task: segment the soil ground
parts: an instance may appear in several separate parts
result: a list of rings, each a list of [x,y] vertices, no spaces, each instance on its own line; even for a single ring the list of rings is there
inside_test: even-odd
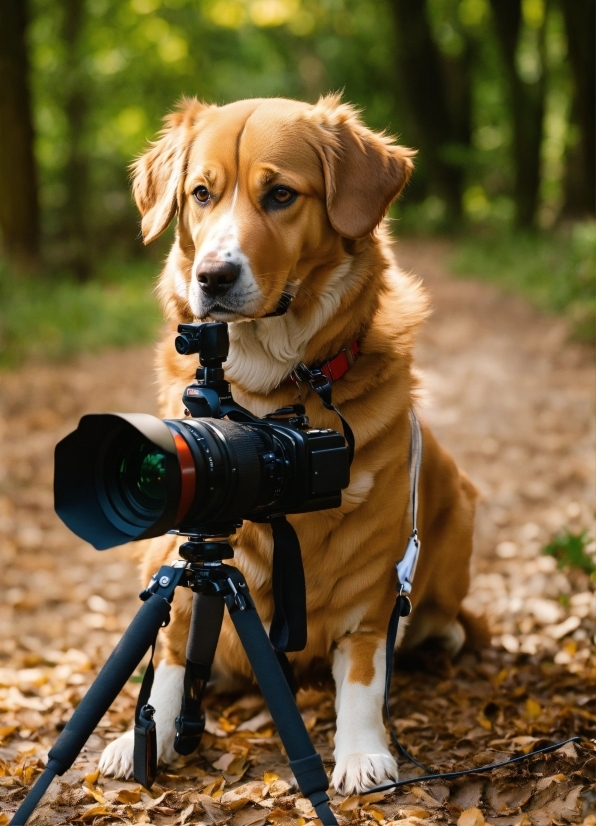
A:
[[[576,533],[593,525],[595,372],[592,353],[586,346],[570,343],[564,321],[538,313],[523,301],[485,284],[450,277],[447,244],[407,241],[397,247],[399,264],[420,276],[432,294],[434,311],[421,336],[416,357],[426,376],[425,417],[480,490],[474,572],[468,607],[489,617],[493,645],[479,653],[465,652],[454,664],[430,650],[397,666],[392,692],[392,717],[405,746],[422,762],[442,770],[480,766],[579,734],[584,741],[522,764],[453,781],[406,786],[391,794],[332,799],[339,822],[496,824],[530,826],[563,823],[596,824],[595,686],[595,587],[581,571],[558,570],[555,560],[540,551],[560,528]],[[0,603],[0,826],[6,823],[38,773],[56,736],[138,607],[139,582],[131,549],[96,552],[68,532],[52,511],[53,448],[86,411],[156,411],[151,348],[83,356],[68,365],[31,365],[0,376],[0,556],[3,576]],[[139,683],[129,682],[71,770],[53,785],[31,822],[40,824],[87,823],[226,824],[305,823],[315,817],[309,805],[288,787],[289,774],[274,731],[257,721],[241,732],[239,724],[258,715],[263,706],[258,696],[211,699],[210,728],[199,756],[183,759],[160,774],[150,794],[135,783],[98,778],[95,768],[104,743],[129,727]],[[333,694],[323,687],[299,693],[302,713],[328,768],[332,767]],[[419,770],[400,760],[401,777],[414,777]]]

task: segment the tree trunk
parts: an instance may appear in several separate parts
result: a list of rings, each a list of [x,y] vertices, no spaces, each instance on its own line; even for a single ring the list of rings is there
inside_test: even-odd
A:
[[[535,83],[526,83],[519,75],[516,64],[516,56],[522,20],[521,11],[521,0],[491,0],[492,11],[503,60],[509,95],[513,122],[513,155],[515,176],[514,191],[517,226],[527,229],[535,225],[541,175],[541,149],[543,134],[546,83],[545,76],[545,64],[543,59],[541,76]],[[543,41],[544,23],[540,35]]]
[[[595,214],[596,204],[596,69],[595,65],[596,43],[594,23],[596,16],[596,0],[563,0],[560,4],[564,19],[568,45],[568,56],[573,80],[574,94],[571,120],[578,128],[580,138],[577,146],[570,149],[567,158],[567,168],[565,184],[565,198],[564,213],[577,217]]]
[[[470,73],[462,70],[462,62],[454,57],[444,62],[433,39],[427,16],[426,0],[389,0],[394,20],[398,50],[398,67],[403,83],[403,91],[417,128],[420,146],[428,166],[431,187],[446,201],[451,217],[456,219],[460,216],[464,178],[464,170],[461,161],[456,157],[458,145],[468,146],[470,133]]]
[[[67,141],[66,164],[64,170],[64,181],[66,192],[66,199],[62,230],[65,244],[65,264],[78,280],[85,281],[91,276],[93,259],[88,242],[88,226],[86,218],[89,178],[89,165],[84,143],[84,131],[87,113],[87,95],[82,70],[81,47],[81,37],[84,26],[85,0],[62,0],[62,35],[65,46],[65,89],[64,106],[67,123]]]
[[[0,0],[0,228],[4,252],[13,268],[18,271],[33,270],[39,262],[39,213],[36,166],[34,156],[34,135],[28,77],[29,67],[26,42],[27,14],[27,0]]]

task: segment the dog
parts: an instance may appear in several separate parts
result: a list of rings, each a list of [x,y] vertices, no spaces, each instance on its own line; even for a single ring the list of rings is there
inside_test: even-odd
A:
[[[342,794],[358,793],[399,776],[389,749],[382,715],[387,624],[395,601],[395,564],[402,557],[411,529],[409,463],[411,431],[409,412],[419,399],[421,380],[412,363],[413,337],[428,313],[428,300],[420,281],[398,270],[383,218],[411,175],[415,152],[366,127],[355,108],[331,94],[314,105],[283,99],[243,100],[220,107],[186,98],[168,118],[158,140],[133,164],[133,193],[141,214],[144,243],[155,240],[177,216],[176,235],[157,289],[170,329],[157,353],[161,414],[165,418],[183,417],[182,390],[192,381],[196,364],[173,351],[173,333],[180,322],[211,320],[229,322],[230,354],[224,366],[235,400],[259,417],[295,401],[298,391],[313,427],[339,429],[339,420],[307,385],[288,380],[297,364],[320,365],[351,348],[350,367],[333,385],[333,399],[355,434],[355,456],[340,508],[290,516],[302,549],[307,594],[308,640],[304,650],[289,655],[298,682],[307,675],[314,660],[330,661],[336,688],[337,723],[332,784]],[[422,422],[423,454],[420,479],[418,522],[421,551],[412,594],[413,613],[401,623],[396,647],[411,648],[432,637],[452,656],[462,649],[471,620],[461,606],[468,589],[476,490]],[[178,588],[150,701],[155,708],[159,759],[167,763],[176,757],[172,747],[183,690],[184,663],[192,594]],[[271,526],[246,522],[234,537],[235,560],[245,575],[261,619],[267,628],[274,614],[271,585],[272,543]],[[217,689],[234,690],[251,682],[251,670],[229,619],[225,618],[214,664]],[[128,732],[106,747],[99,766],[103,773],[126,777],[132,773],[133,732]],[[144,581],[176,555],[177,538],[166,536],[151,541],[143,563]],[[294,297],[286,314],[270,318],[284,292]]]

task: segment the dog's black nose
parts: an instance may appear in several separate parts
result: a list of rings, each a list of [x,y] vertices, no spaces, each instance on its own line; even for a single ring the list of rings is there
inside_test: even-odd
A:
[[[205,261],[200,266],[197,272],[197,278],[202,289],[207,294],[213,296],[220,295],[228,291],[240,274],[240,265],[218,261]]]

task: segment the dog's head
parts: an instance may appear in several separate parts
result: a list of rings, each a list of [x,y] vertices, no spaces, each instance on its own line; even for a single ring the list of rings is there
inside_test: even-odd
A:
[[[366,128],[353,108],[332,95],[313,105],[282,99],[260,99],[240,101],[221,107],[200,104],[196,99],[183,101],[178,111],[168,117],[160,138],[133,164],[133,192],[142,217],[142,233],[146,244],[160,235],[178,213],[175,298],[183,314],[223,321],[260,317],[274,310],[283,292],[300,296],[300,288],[308,278],[335,267],[345,256],[346,242],[365,238],[373,232],[410,176],[413,152]]]

